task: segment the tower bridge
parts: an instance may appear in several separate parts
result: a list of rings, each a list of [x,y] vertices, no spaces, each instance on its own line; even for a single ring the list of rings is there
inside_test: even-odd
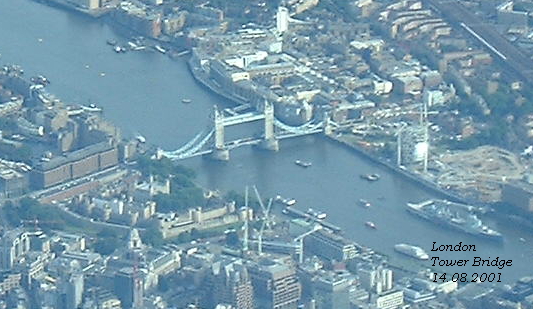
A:
[[[262,107],[262,111],[241,113],[242,108],[228,109],[221,111],[215,105],[212,117],[213,122],[204,130],[199,133],[179,149],[172,151],[166,151],[159,149],[157,153],[157,158],[166,157],[172,160],[181,160],[202,155],[209,155],[212,159],[219,160],[229,160],[229,154],[230,150],[247,145],[253,145],[268,150],[275,151],[279,151],[279,140],[324,132],[329,135],[332,128],[329,116],[325,115],[324,120],[319,122],[315,122],[311,121],[300,126],[288,126],[274,117],[274,105],[266,100]],[[260,121],[264,121],[263,133],[261,137],[248,137],[230,141],[225,141],[225,128],[250,122]],[[225,112],[231,116],[224,116]]]

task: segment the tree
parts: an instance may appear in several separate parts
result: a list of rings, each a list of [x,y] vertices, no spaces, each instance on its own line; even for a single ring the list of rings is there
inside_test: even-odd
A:
[[[158,247],[162,245],[163,245],[164,241],[163,236],[158,226],[157,221],[153,220],[154,221],[151,221],[147,224],[145,229],[141,232],[141,238],[143,242],[144,243],[148,244],[154,247]]]
[[[103,255],[109,255],[115,251],[115,249],[117,249],[119,245],[119,243],[118,239],[111,237],[107,238],[100,238],[95,242],[94,246],[94,250],[98,253],[102,254]]]

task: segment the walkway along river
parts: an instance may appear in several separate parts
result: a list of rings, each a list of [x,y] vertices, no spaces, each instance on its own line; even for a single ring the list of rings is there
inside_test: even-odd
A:
[[[342,228],[348,237],[390,255],[391,259],[408,266],[411,262],[393,251],[393,245],[403,242],[419,245],[429,251],[434,241],[440,244],[456,244],[460,241],[476,245],[477,252],[441,252],[438,256],[442,258],[473,260],[474,256],[508,259],[513,259],[513,265],[502,270],[469,266],[450,268],[447,272],[502,272],[502,281],[508,282],[533,272],[530,261],[533,256],[533,236],[524,231],[515,230],[512,224],[495,226],[505,235],[505,242],[500,245],[435,227],[407,213],[404,203],[434,197],[432,193],[376,164],[362,158],[353,151],[319,136],[282,141],[278,153],[258,151],[248,147],[232,151],[230,162],[217,162],[195,158],[181,162],[199,171],[199,182],[210,188],[242,190],[245,185],[256,184],[264,196],[280,195],[297,199],[297,208],[304,209],[309,207],[328,213],[328,220]],[[158,52],[135,52],[116,54],[105,42],[110,39],[126,41],[101,21],[49,7],[30,0],[15,1],[0,1],[0,62],[21,64],[29,76],[43,74],[52,81],[48,90],[68,102],[93,103],[104,108],[105,116],[122,128],[125,134],[141,133],[152,143],[167,149],[175,149],[184,144],[206,126],[213,105],[221,103],[221,99],[196,83],[187,68],[186,59],[172,60]],[[228,135],[246,136],[260,124],[229,128]],[[359,178],[359,174],[378,173],[383,176],[379,181],[371,183]],[[305,169],[293,164],[296,159],[311,161],[314,166]],[[369,200],[373,206],[367,209],[356,205],[360,197]],[[365,221],[373,221],[378,229],[374,230],[365,227]],[[192,99],[192,104],[181,104],[183,98]]]

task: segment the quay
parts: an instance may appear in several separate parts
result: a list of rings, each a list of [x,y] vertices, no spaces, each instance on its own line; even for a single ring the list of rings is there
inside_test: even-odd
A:
[[[382,158],[377,157],[364,149],[332,135],[326,135],[326,138],[344,147],[346,147],[362,157],[367,159],[372,162],[386,168],[390,171],[405,178],[413,183],[420,185],[434,193],[435,193],[446,199],[459,203],[478,206],[487,206],[486,204],[463,197],[456,193],[451,192],[440,187],[435,183],[425,179],[405,169],[400,168],[393,163],[387,161]]]
[[[329,222],[322,220],[320,220],[306,213],[294,208],[290,207],[289,207],[284,208],[287,210],[288,214],[294,217],[298,217],[303,218],[314,221],[315,222],[333,231],[333,232],[338,234],[342,232],[341,228]]]
[[[425,179],[420,176],[399,167],[393,163],[377,157],[362,148],[352,144],[332,134],[325,134],[326,138],[336,143],[353,151],[362,157],[367,159],[377,164],[386,168],[392,172],[405,178],[413,183],[420,185],[429,190],[445,198],[455,202],[479,206],[486,206],[485,204],[463,197],[456,193],[451,192],[440,187],[435,183]],[[194,54],[187,60],[189,69],[194,79],[211,91],[233,102],[239,106],[245,106],[250,107],[249,102],[223,89],[214,83],[206,74],[200,66],[196,63]],[[304,215],[308,214],[302,213]]]

